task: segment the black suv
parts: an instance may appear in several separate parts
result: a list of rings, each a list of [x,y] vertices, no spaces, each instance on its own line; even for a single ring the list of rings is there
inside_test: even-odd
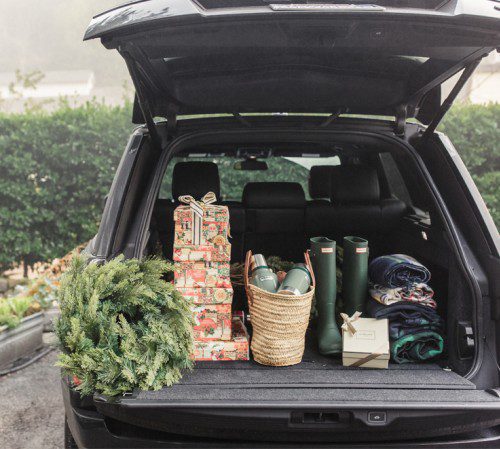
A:
[[[500,352],[500,244],[498,232],[470,176],[450,140],[435,128],[482,58],[500,46],[500,10],[496,0],[376,0],[370,5],[356,0],[313,3],[301,0],[151,0],[134,2],[94,17],[84,38],[100,38],[105,48],[117,50],[124,58],[136,89],[133,119],[140,126],[135,130],[123,155],[104,210],[99,231],[86,250],[95,260],[106,261],[119,254],[139,258],[159,252],[171,259],[173,234],[172,217],[179,195],[189,194],[197,198],[212,190],[229,209],[232,235],[232,262],[242,261],[247,249],[299,260],[311,236],[323,235],[338,240],[348,233],[369,239],[372,256],[396,252],[411,254],[431,269],[440,314],[446,319],[447,351],[436,363],[391,366],[387,371],[343,368],[338,360],[322,357],[309,344],[301,364],[286,368],[267,368],[252,362],[201,362],[176,385],[156,392],[134,391],[119,397],[81,397],[63,377],[67,445],[83,447],[401,447],[500,447],[500,398],[498,361]],[[454,76],[452,90],[441,98],[442,84]],[[244,296],[236,291],[234,308],[245,309]],[[335,175],[343,182],[329,182]]]

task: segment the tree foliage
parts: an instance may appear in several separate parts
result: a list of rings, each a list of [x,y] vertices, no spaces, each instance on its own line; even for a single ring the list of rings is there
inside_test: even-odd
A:
[[[62,277],[58,294],[61,310],[61,317],[56,323],[56,330],[62,349],[58,364],[81,381],[77,388],[84,394],[99,392],[112,396],[138,388],[146,390],[159,389],[164,386],[170,386],[181,378],[183,370],[192,367],[190,356],[193,350],[192,317],[189,303],[174,288],[173,284],[164,281],[163,277],[174,269],[172,265],[159,259],[137,260],[124,260],[121,256],[103,265],[87,264],[83,256],[75,256],[69,268]]]
[[[497,227],[500,223],[500,149],[499,145],[500,135],[500,104],[492,103],[486,106],[464,103],[455,105],[447,114],[439,130],[444,132],[450,138],[471,174],[488,207]]]
[[[130,104],[120,107],[108,107],[93,101],[83,106],[72,108],[63,103],[55,112],[29,111],[23,114],[0,114],[0,252],[0,271],[16,262],[25,261],[29,264],[58,257],[94,236],[102,209],[103,199],[107,193],[116,167],[132,128],[130,121]],[[440,129],[450,137],[471,173],[491,212],[496,223],[500,224],[500,157],[498,144],[499,138],[500,104],[484,106],[463,104],[454,106],[447,115]],[[222,188],[225,198],[241,198],[242,176],[247,180],[295,180],[307,187],[307,170],[289,161],[270,160],[268,172],[239,172],[232,169],[233,160],[222,161],[225,172]],[[169,170],[161,192],[170,197]]]
[[[73,108],[63,102],[55,112],[29,111],[23,114],[0,114],[0,269],[9,267],[13,262],[25,261],[28,265],[61,256],[82,242],[87,241],[96,231],[100,213],[117,165],[131,131],[129,107],[111,107],[92,102],[81,107]]]

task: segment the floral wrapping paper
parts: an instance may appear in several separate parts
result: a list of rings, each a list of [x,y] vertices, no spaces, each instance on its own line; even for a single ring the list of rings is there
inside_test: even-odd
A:
[[[212,305],[193,305],[192,308],[195,324],[193,328],[194,332],[195,341],[224,340],[231,340],[231,304],[222,304]]]
[[[238,360],[249,361],[249,339],[247,331],[243,323],[240,318],[233,316],[232,321],[232,336],[230,341],[195,341],[194,346],[194,351],[192,358],[196,361],[234,361]]]
[[[182,295],[182,296],[192,304],[231,304],[233,296],[233,288],[176,288]]]
[[[176,269],[174,273],[174,284],[177,288],[188,287],[205,288],[209,287],[214,288],[231,288],[230,273],[230,268],[229,263],[224,263],[200,261],[201,262],[183,262],[177,263]]]
[[[220,246],[229,244],[228,239],[230,235],[229,222],[229,214],[227,206],[208,205],[204,206],[201,230],[201,240],[200,245],[209,245]],[[178,248],[194,244],[193,227],[193,212],[189,206],[180,206],[175,209],[174,214],[175,227],[174,236],[174,248]]]
[[[173,258],[174,262],[194,262],[198,261],[219,262],[230,262],[231,250],[231,244],[226,244],[217,246],[213,245],[187,245],[174,247]]]

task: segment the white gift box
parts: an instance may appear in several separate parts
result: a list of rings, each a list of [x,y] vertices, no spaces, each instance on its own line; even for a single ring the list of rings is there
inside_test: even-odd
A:
[[[343,330],[342,334],[343,338],[343,365],[352,367],[375,368],[387,369],[390,357],[388,323],[388,319],[359,318],[350,322],[356,331],[352,333],[348,330]]]

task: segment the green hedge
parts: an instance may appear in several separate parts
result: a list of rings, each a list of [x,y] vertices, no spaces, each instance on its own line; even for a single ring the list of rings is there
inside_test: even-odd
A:
[[[108,191],[116,167],[132,128],[130,121],[130,104],[120,107],[111,107],[96,103],[89,103],[74,109],[63,103],[54,113],[30,112],[23,114],[0,114],[0,271],[16,262],[31,264],[61,256],[94,235],[102,209],[103,199]],[[465,105],[453,107],[440,129],[448,134],[471,172],[490,209],[496,223],[500,223],[500,157],[498,152],[500,104],[494,104],[487,106]]]
[[[500,134],[500,103],[492,103],[487,106],[464,104],[454,106],[446,116],[439,130],[447,134],[453,143],[475,181],[477,186],[483,197],[497,226],[500,224],[500,150],[499,146]]]
[[[132,129],[130,121],[130,106],[113,108],[97,103],[90,103],[74,109],[63,102],[56,111],[51,113],[33,112],[22,114],[0,114],[0,269],[9,267],[13,262],[24,262],[29,265],[64,255],[78,244],[87,240],[95,233],[102,208],[103,200],[109,189],[113,175]]]

